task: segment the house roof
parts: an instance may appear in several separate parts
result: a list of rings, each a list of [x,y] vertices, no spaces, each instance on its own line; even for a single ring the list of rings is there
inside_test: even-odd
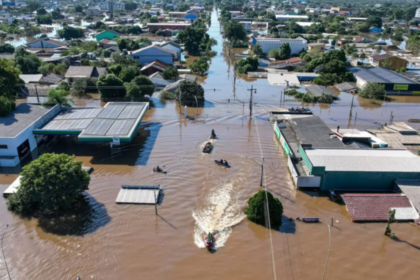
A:
[[[40,81],[41,84],[57,84],[64,79],[64,76],[59,75],[55,74],[50,74],[46,76],[43,76]]]
[[[358,77],[368,82],[373,82],[387,84],[387,83],[404,84],[418,84],[418,83],[408,78],[404,77],[404,76],[393,71],[385,68],[379,67],[372,67],[368,68],[362,67],[348,67],[348,70]]]
[[[298,57],[293,57],[288,59],[282,60],[278,60],[274,63],[297,63],[301,62],[301,59]]]
[[[403,208],[412,209],[409,199],[405,195],[399,194],[384,194],[344,194],[340,196],[342,196],[352,220],[355,221],[387,221],[389,217],[389,210],[393,208]]]
[[[49,38],[43,38],[33,41],[27,43],[27,45],[37,42],[42,41],[46,42],[50,42],[56,44],[60,46],[67,46],[67,42],[63,41],[54,40]]]
[[[313,166],[324,167],[327,172],[332,171],[343,171],[374,172],[378,172],[382,173],[387,172],[395,172],[393,173],[404,172],[411,173],[420,171],[420,157],[417,156],[405,149],[338,149],[334,148],[330,149],[321,148],[319,149],[306,149],[305,152]]]
[[[159,45],[162,47],[167,45],[171,45],[180,49],[182,49],[181,45],[178,44],[174,42],[168,41],[170,42],[163,43],[165,44]]]
[[[375,54],[377,55],[372,55],[371,58],[375,60],[383,60],[388,58],[392,56],[388,54]]]
[[[173,55],[176,55],[176,53],[167,49],[165,49],[159,46],[155,45],[152,45],[145,47],[131,52],[131,54],[133,54],[143,51],[147,49],[154,48],[167,52]]]
[[[148,77],[150,78],[148,79],[152,78],[156,79],[160,79],[164,80],[164,78],[162,74],[160,73],[162,72],[156,72]]]
[[[99,34],[95,34],[98,35],[108,31],[116,34],[121,36],[122,34],[116,31],[109,29],[107,29],[103,31],[98,33]]]
[[[65,78],[90,78],[92,74],[94,67],[92,66],[70,66],[67,71],[65,75]]]
[[[420,181],[418,180],[396,180],[396,184],[400,189],[408,198],[416,210],[420,213]]]
[[[104,39],[103,39],[99,41],[99,43],[108,44],[117,45],[117,42],[112,40]]]
[[[342,82],[344,83],[336,84],[335,87],[340,91],[345,92],[353,90],[358,90],[358,87],[355,85],[351,84],[347,82]]]
[[[311,85],[307,87],[306,88],[306,89],[308,92],[309,93],[316,96],[322,96],[324,94],[332,95],[333,93],[332,91],[325,87],[320,85]]]
[[[32,83],[39,83],[43,75],[41,74],[22,74],[18,76],[20,77],[19,78],[23,80],[25,84]]]
[[[158,60],[156,60],[148,64],[141,68],[141,71],[144,71],[152,67],[157,69],[161,71],[163,71],[168,67],[170,67],[170,65]]]
[[[188,74],[183,74],[179,75],[180,80],[181,79],[184,79],[188,81],[196,82],[197,78],[197,76],[196,75]]]

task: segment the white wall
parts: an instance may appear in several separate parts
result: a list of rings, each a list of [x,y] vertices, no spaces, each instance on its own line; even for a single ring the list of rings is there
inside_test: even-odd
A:
[[[302,50],[302,49],[306,51],[307,49],[307,42],[304,40],[283,39],[277,39],[269,40],[265,41],[265,40],[258,41],[258,38],[257,40],[257,45],[258,43],[261,47],[264,53],[268,54],[269,51],[273,49],[278,49],[281,45],[285,43],[289,43],[291,50],[291,54],[299,54]]]
[[[8,137],[0,138],[0,145],[7,145],[7,149],[0,149],[0,156],[18,156],[18,152],[17,149],[21,144],[27,140],[29,140],[29,143],[31,152],[37,147],[37,143],[34,135],[32,130],[39,128],[47,122],[61,110],[58,104],[51,109],[43,116],[37,120],[15,137],[13,138]],[[17,164],[15,160],[0,160],[0,166],[15,166],[19,163],[19,159],[17,159]],[[15,165],[8,165],[13,164]]]

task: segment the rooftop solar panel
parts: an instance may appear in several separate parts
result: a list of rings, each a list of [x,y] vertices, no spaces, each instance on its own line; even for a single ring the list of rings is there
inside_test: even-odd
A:
[[[82,134],[85,135],[106,135],[106,134],[108,130],[111,126],[113,124],[114,120],[102,119],[94,119],[91,124],[84,130]]]
[[[144,107],[145,106],[138,106],[133,105],[131,106],[127,106],[122,112],[119,116],[118,119],[136,119],[139,115]]]
[[[117,118],[124,109],[127,106],[107,106],[107,107],[102,110],[102,112],[97,116],[100,118],[113,119]]]
[[[116,120],[112,126],[110,128],[106,134],[107,136],[120,135],[127,135],[130,131],[133,125],[134,125],[135,119],[131,119],[127,120]]]

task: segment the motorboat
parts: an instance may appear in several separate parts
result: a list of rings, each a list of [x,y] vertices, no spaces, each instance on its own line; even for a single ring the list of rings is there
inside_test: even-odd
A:
[[[204,148],[203,149],[203,153],[210,153],[212,149],[212,147],[213,147],[211,142],[207,142]]]
[[[222,163],[223,162],[219,160],[215,160],[215,162],[216,164],[224,167],[228,168],[232,167],[228,164]]]
[[[156,168],[158,167],[154,168],[153,167],[153,172],[157,173],[161,173],[166,174],[167,172],[167,171],[160,168]]]
[[[211,233],[209,233],[204,239],[204,245],[208,248],[214,247],[213,246],[215,242],[215,238],[213,234]]]

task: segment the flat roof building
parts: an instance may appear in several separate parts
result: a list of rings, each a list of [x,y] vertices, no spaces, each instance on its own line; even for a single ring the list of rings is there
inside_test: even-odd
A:
[[[320,190],[327,190],[354,191],[392,191],[396,179],[405,179],[420,180],[420,157],[406,150],[390,149],[327,149],[323,148],[317,149],[301,145],[299,150],[303,160],[311,175],[321,177],[321,181]]]
[[[353,73],[356,79],[356,83],[361,89],[369,82],[378,83],[384,85],[388,95],[420,95],[420,83],[419,83],[389,69],[378,67],[364,68],[366,67],[349,67],[348,70]]]
[[[39,141],[32,133],[33,129],[39,128],[51,119],[56,114],[60,112],[60,107],[57,105],[53,107],[47,107],[22,103],[21,102],[9,116],[0,118],[0,167],[14,167],[18,165],[20,161],[36,149]]]

